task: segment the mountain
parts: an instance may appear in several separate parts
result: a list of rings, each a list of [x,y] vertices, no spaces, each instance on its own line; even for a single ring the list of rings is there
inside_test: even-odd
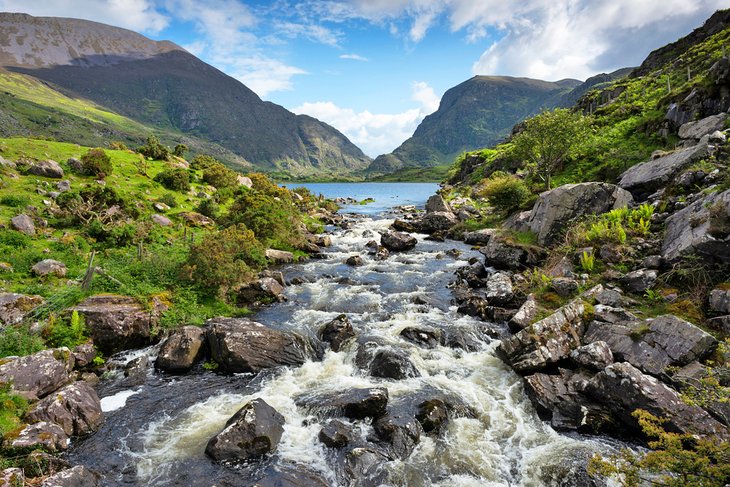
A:
[[[513,127],[521,121],[546,109],[572,106],[588,91],[601,84],[610,82],[628,74],[632,68],[625,68],[609,74],[600,74],[582,82],[572,79],[550,82],[526,78],[517,78],[502,76],[476,76],[448,90],[444,95],[436,112],[424,118],[412,136],[390,154],[381,155],[375,159],[368,169],[369,174],[382,174],[414,167],[430,167],[450,164],[457,155],[463,152],[495,144],[509,135]]]
[[[81,98],[144,125],[216,144],[245,160],[227,161],[236,165],[251,163],[256,169],[268,172],[283,172],[297,176],[333,176],[351,173],[366,168],[371,160],[341,133],[329,125],[307,116],[296,115],[275,104],[263,101],[243,84],[202,61],[173,43],[154,41],[131,31],[84,20],[38,17],[21,14],[1,13],[0,21],[0,65],[10,72],[23,74],[43,81],[70,98]]]

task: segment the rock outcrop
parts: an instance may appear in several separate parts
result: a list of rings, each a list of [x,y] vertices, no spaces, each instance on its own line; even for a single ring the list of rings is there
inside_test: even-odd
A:
[[[86,382],[80,381],[67,386],[53,394],[46,397],[37,403],[30,412],[25,415],[27,419],[34,422],[45,421],[58,424],[68,436],[83,436],[96,431],[104,420],[100,402],[95,390]]]
[[[335,352],[340,351],[345,343],[356,335],[352,325],[346,314],[342,314],[329,322],[321,326],[318,332],[318,338],[322,341],[330,344],[331,349]]]
[[[71,379],[70,375],[74,366],[74,358],[68,347],[41,351],[31,355],[12,359],[0,365],[0,384],[10,384],[13,392],[31,400],[42,398],[67,384]]]
[[[204,353],[206,346],[206,333],[204,329],[196,326],[185,326],[176,330],[162,343],[155,363],[155,367],[160,370],[176,373],[185,372],[191,369]]]
[[[345,417],[353,419],[378,418],[385,413],[389,397],[387,388],[375,387],[374,388],[350,389],[338,392],[309,394],[305,394],[295,398],[296,405],[301,407],[320,417]]]
[[[4,326],[13,325],[21,322],[28,312],[43,303],[43,298],[39,296],[35,296],[13,293],[0,293],[0,329]]]

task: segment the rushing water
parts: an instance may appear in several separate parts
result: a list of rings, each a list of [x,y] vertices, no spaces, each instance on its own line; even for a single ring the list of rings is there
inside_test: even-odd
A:
[[[424,436],[410,458],[388,462],[389,486],[507,486],[584,485],[580,472],[588,456],[602,447],[597,440],[559,434],[540,421],[524,393],[521,380],[493,354],[497,343],[482,333],[486,323],[457,313],[447,286],[455,270],[476,254],[457,242],[436,243],[420,238],[416,250],[391,256],[387,261],[376,261],[364,251],[365,243],[387,228],[392,220],[360,216],[350,230],[335,230],[325,258],[283,268],[287,280],[298,276],[305,283],[286,287],[288,301],[262,310],[253,318],[271,326],[312,334],[322,325],[341,313],[347,314],[359,336],[406,350],[422,376],[399,381],[373,378],[354,364],[357,342],[337,353],[328,350],[322,361],[309,362],[298,368],[267,371],[256,377],[249,375],[222,376],[202,369],[179,378],[155,373],[152,368],[135,385],[121,375],[104,380],[99,388],[106,411],[106,422],[98,433],[72,447],[71,460],[91,467],[105,474],[105,485],[251,485],[256,476],[256,465],[236,470],[215,464],[203,454],[206,443],[243,404],[254,398],[262,398],[286,417],[285,430],[273,463],[306,465],[334,485],[340,485],[332,463],[332,454],[317,438],[322,425],[314,416],[294,405],[297,394],[376,386],[388,387],[391,404],[433,389],[459,398],[474,411],[473,417],[452,418],[439,436]],[[459,327],[477,340],[478,350],[470,352],[440,346],[427,350],[402,339],[398,333],[409,325],[455,330]],[[347,256],[361,254],[366,264],[358,268],[343,264]],[[147,353],[154,358],[154,348],[121,357],[123,362]],[[365,422],[358,422],[365,435],[370,426]],[[459,248],[460,255],[447,250]]]

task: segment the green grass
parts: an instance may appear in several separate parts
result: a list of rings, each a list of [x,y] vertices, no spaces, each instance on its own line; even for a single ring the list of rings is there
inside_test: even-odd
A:
[[[399,170],[392,173],[367,179],[367,181],[380,182],[438,182],[444,180],[448,175],[451,165],[442,165],[440,166],[421,168],[408,168]]]

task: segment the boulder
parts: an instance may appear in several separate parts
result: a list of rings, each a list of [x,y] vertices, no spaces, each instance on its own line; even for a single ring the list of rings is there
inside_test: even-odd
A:
[[[497,349],[498,353],[519,373],[526,373],[536,371],[569,357],[570,353],[580,346],[585,327],[583,319],[586,309],[585,303],[580,299],[576,299],[559,309],[553,314],[525,328],[513,336],[502,340]]]
[[[466,233],[464,236],[464,243],[471,245],[484,245],[488,243],[494,235],[498,235],[499,231],[496,229],[487,228]]]
[[[725,287],[721,288],[717,288],[712,290],[709,295],[709,304],[710,308],[713,312],[725,314],[730,313],[730,287]],[[2,301],[2,295],[0,295],[0,304]],[[2,317],[0,315],[0,321],[2,321]]]
[[[503,306],[514,300],[514,293],[511,279],[509,275],[503,272],[495,272],[489,276],[486,283],[486,287],[484,295],[490,305],[499,306]]]
[[[42,482],[41,487],[101,487],[101,476],[83,465],[78,465],[55,474],[47,478]]]
[[[73,356],[68,348],[60,348],[40,351],[34,354],[4,361],[0,367],[0,384],[10,384],[13,392],[30,400],[37,400],[57,390],[67,384],[70,380],[70,374],[74,367]]]
[[[683,256],[694,252],[710,262],[723,263],[730,262],[730,189],[720,193],[714,193],[696,201],[669,217],[666,222],[666,231],[662,249],[662,257],[669,262],[674,262]]]
[[[58,424],[68,436],[83,436],[96,431],[103,421],[103,415],[99,398],[93,388],[87,382],[79,381],[65,387],[39,401],[26,415],[26,419],[34,422],[45,421]]]
[[[159,310],[147,310],[132,297],[116,295],[96,295],[88,298],[69,311],[75,311],[84,316],[86,324],[94,343],[99,350],[106,355],[129,349],[140,348],[151,343],[151,329],[157,322],[159,318]]]
[[[640,431],[637,419],[631,415],[636,409],[641,409],[667,421],[662,425],[670,432],[716,436],[726,433],[726,429],[700,407],[687,405],[681,398],[678,393],[652,376],[646,375],[629,363],[623,362],[610,365],[591,379],[587,384],[585,389],[588,394],[611,411],[613,415],[625,424],[636,431]]]
[[[299,463],[289,463],[279,460],[279,461],[268,465],[264,470],[264,476],[251,485],[251,487],[329,487],[330,484],[317,472]]]
[[[9,441],[9,446],[13,448],[34,450],[40,448],[49,452],[58,452],[66,450],[70,441],[69,437],[65,432],[61,426],[52,422],[43,421],[25,426],[18,434]]]
[[[318,437],[321,442],[330,448],[341,448],[352,442],[353,439],[357,433],[353,429],[350,425],[344,423],[336,419],[328,420],[324,425],[320,431]]]
[[[345,485],[355,487],[378,487],[388,485],[388,472],[385,468],[385,463],[391,460],[386,454],[377,447],[369,446],[351,448],[344,456],[341,462],[342,477],[344,477],[339,485]]]
[[[414,237],[408,234],[392,231],[388,231],[381,235],[381,242],[382,246],[391,251],[406,251],[415,247],[417,243],[417,239]]]
[[[721,113],[701,119],[697,121],[688,122],[680,126],[678,133],[679,137],[683,139],[694,139],[699,140],[704,136],[715,132],[724,130],[727,117],[727,113]]]
[[[181,212],[176,215],[189,225],[197,227],[206,227],[211,226],[215,224],[214,220],[206,216],[196,212]]]
[[[649,160],[633,166],[623,173],[618,184],[621,188],[629,191],[639,200],[644,200],[659,188],[665,186],[674,179],[677,175],[695,162],[706,157],[708,153],[708,147],[706,143],[700,143],[692,147],[678,150],[658,158]]]
[[[573,296],[577,292],[579,287],[579,283],[574,279],[567,277],[554,277],[551,282],[551,286],[555,293],[562,297],[568,297]]]
[[[11,219],[11,225],[13,229],[25,234],[29,236],[36,236],[36,230],[35,225],[33,219],[29,216],[25,214],[21,214],[16,216]]]
[[[609,345],[605,342],[601,341],[596,341],[580,347],[572,351],[570,355],[571,361],[578,366],[600,371],[610,364],[614,363],[613,355]]]
[[[601,304],[594,305],[594,318],[596,321],[615,324],[616,323],[622,323],[639,321],[637,317],[632,313],[624,309],[624,308],[608,306]]]
[[[305,394],[295,398],[296,404],[320,417],[345,417],[353,419],[377,418],[385,414],[388,401],[388,389],[381,387],[371,387],[373,388],[351,389],[334,392]]]
[[[72,352],[74,358],[75,368],[80,369],[88,366],[92,364],[97,355],[97,352],[92,342],[86,342],[75,347]]]
[[[395,219],[391,227],[393,230],[401,232],[412,233],[416,233],[417,229],[412,223],[405,221],[401,219]]]
[[[212,359],[219,365],[221,371],[232,373],[250,372],[255,373],[268,368],[280,366],[300,366],[314,355],[314,348],[310,340],[296,333],[277,330],[244,318],[213,318],[206,323],[207,331],[207,340]]]
[[[28,169],[28,173],[37,176],[58,179],[63,178],[64,172],[61,166],[56,161],[50,160],[43,161],[40,161],[32,165]]]
[[[396,350],[387,348],[383,348],[376,352],[370,365],[370,374],[375,377],[397,380],[421,376],[418,370],[405,352],[401,350]]]
[[[448,406],[443,400],[436,398],[421,402],[417,407],[416,418],[419,422],[426,433],[438,432],[448,419]]]
[[[263,304],[286,300],[283,294],[284,288],[276,279],[269,277],[263,277],[258,280],[240,287],[236,292],[236,301],[239,306],[244,306],[254,304]]]
[[[425,207],[426,213],[434,213],[443,212],[452,213],[452,210],[448,203],[444,200],[442,196],[438,194],[430,196],[426,203]]]
[[[595,321],[590,324],[583,340],[588,343],[601,341],[607,343],[617,361],[625,361],[647,373],[654,375],[665,374],[667,366],[681,366],[703,358],[712,353],[717,345],[717,339],[690,323],[672,315],[664,315],[654,319],[636,323],[604,323]]]
[[[387,414],[377,419],[373,424],[374,429],[380,440],[386,444],[386,450],[390,457],[402,459],[408,458],[420,441],[420,437],[423,430],[422,426],[416,418],[404,411],[396,410],[389,410]]]
[[[280,264],[291,263],[294,261],[294,256],[291,252],[273,249],[267,249],[265,253],[267,259],[271,260],[272,262]]]
[[[642,295],[649,289],[651,288],[658,277],[658,271],[651,269],[640,269],[628,273],[620,279],[620,281],[627,291],[637,294]]]
[[[431,233],[442,232],[448,230],[460,222],[459,221],[458,217],[451,212],[434,212],[432,213],[427,213],[422,219],[419,225],[419,229],[424,233],[433,234]]]
[[[258,458],[275,451],[283,434],[285,421],[284,417],[262,399],[254,399],[246,404],[226,423],[225,428],[208,442],[205,453],[216,461],[243,461]]]
[[[628,192],[614,185],[606,183],[589,182],[587,183],[569,184],[541,193],[532,210],[528,224],[531,231],[535,233],[539,244],[545,246],[557,243],[571,220],[583,215],[604,213],[612,209],[630,205],[633,200]]]
[[[32,310],[43,303],[43,298],[39,296],[13,293],[0,293],[0,329],[5,326],[13,325],[21,322],[26,315]]]
[[[612,430],[615,426],[610,414],[606,411],[605,407],[582,393],[590,377],[584,373],[572,371],[560,368],[557,374],[536,373],[525,378],[524,383],[526,392],[541,418],[550,422],[552,427],[558,430],[577,430],[588,433],[595,433]]]
[[[424,348],[431,349],[435,348],[441,344],[442,334],[440,330],[434,328],[418,327],[405,327],[399,334],[402,338],[410,342],[418,345]]]
[[[535,264],[539,261],[539,257],[520,244],[514,243],[503,238],[495,237],[490,239],[488,243],[478,251],[485,256],[485,265],[494,267],[498,269],[511,270],[519,270],[528,265]]]
[[[248,177],[240,175],[237,176],[237,181],[240,186],[244,186],[248,188],[252,188],[253,184],[252,180]]]
[[[167,217],[163,215],[158,214],[154,214],[150,217],[152,221],[152,222],[160,226],[166,227],[172,225],[172,221]]]
[[[355,332],[346,314],[341,314],[329,322],[321,326],[318,332],[318,338],[322,341],[330,344],[331,349],[335,352],[339,352],[346,341],[356,336]]]
[[[204,329],[196,326],[185,326],[176,330],[162,343],[155,362],[155,366],[157,369],[169,372],[185,372],[191,369],[195,363],[199,360],[205,351],[206,339],[206,333]]]
[[[517,311],[515,315],[509,320],[508,325],[513,332],[517,332],[532,324],[535,320],[538,314],[539,308],[534,294],[530,294],[525,301]]]
[[[531,213],[530,209],[526,211],[518,212],[513,214],[506,219],[502,224],[502,228],[508,230],[516,232],[526,232],[530,231],[530,226],[529,224]]]
[[[160,202],[154,202],[153,207],[156,211],[161,212],[166,212],[170,210],[170,206],[164,203]]]
[[[84,170],[82,162],[78,159],[72,157],[67,160],[67,163],[72,172],[76,174],[82,174]]]
[[[52,275],[59,277],[65,277],[68,270],[65,264],[59,261],[51,259],[45,259],[32,266],[31,271],[34,275],[41,277]]]
[[[345,263],[350,266],[355,267],[361,266],[365,264],[364,263],[362,257],[358,255],[355,255],[348,257]]]

